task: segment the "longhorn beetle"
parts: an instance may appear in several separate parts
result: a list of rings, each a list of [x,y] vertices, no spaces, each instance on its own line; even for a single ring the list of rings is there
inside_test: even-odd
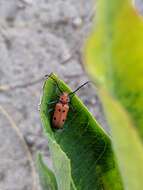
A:
[[[92,81],[88,81],[84,83],[75,90],[74,91],[69,93],[65,92],[62,92],[62,91],[59,86],[58,82],[51,76],[52,74],[48,75],[46,75],[47,78],[47,76],[49,77],[55,82],[61,94],[58,101],[55,106],[54,113],[52,119],[52,121],[53,127],[58,129],[63,128],[63,126],[67,118],[67,115],[69,111],[69,104],[71,100],[71,99],[78,90],[90,82]],[[54,102],[56,101],[52,102],[49,104],[54,103],[56,103]]]

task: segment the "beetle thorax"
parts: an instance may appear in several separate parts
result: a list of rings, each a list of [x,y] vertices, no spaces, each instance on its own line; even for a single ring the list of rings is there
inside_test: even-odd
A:
[[[60,97],[60,102],[63,104],[68,104],[69,100],[69,96],[68,93],[64,92]]]

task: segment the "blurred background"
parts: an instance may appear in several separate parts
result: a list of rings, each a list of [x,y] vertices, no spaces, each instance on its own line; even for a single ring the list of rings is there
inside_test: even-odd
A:
[[[96,15],[96,9],[93,5],[93,0],[16,0],[0,0],[0,190],[40,190],[40,188],[36,174],[35,161],[37,152],[40,151],[43,153],[48,164],[51,168],[51,162],[46,139],[42,133],[42,128],[39,116],[38,106],[42,92],[43,79],[44,75],[53,72],[58,75],[73,89],[89,79],[85,72],[81,55],[84,42],[92,26],[92,20],[95,13]],[[80,97],[94,115],[100,124],[107,130],[107,126],[98,97],[92,89],[92,85],[78,91]],[[143,1],[139,0],[136,3],[136,7],[142,14],[143,10]]]

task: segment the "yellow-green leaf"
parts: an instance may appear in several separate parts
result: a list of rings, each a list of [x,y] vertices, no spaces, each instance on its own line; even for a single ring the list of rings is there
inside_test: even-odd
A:
[[[143,150],[142,143],[139,137],[137,132],[133,126],[133,125],[128,115],[117,101],[113,100],[104,90],[100,90],[100,94],[102,98],[104,109],[106,113],[109,124],[111,127],[113,145],[114,151],[116,155],[118,163],[119,163],[121,173],[124,184],[124,188],[128,190],[141,190],[143,185],[143,155]]]
[[[142,19],[135,10],[132,5],[131,0],[98,0],[97,7],[96,26],[87,40],[84,53],[86,66],[87,70],[92,77],[99,85],[99,95],[103,104],[106,116],[111,129],[113,146],[117,158],[125,189],[134,190],[138,190],[142,189],[143,169],[143,146],[140,137],[143,139],[143,66],[143,23]]]
[[[87,41],[85,49],[85,57],[87,65],[87,69],[89,73],[105,87],[115,98],[119,100],[132,117],[133,121],[141,136],[143,138],[143,77],[143,21],[142,19],[133,7],[130,0],[99,0],[97,4],[97,12],[96,27]]]

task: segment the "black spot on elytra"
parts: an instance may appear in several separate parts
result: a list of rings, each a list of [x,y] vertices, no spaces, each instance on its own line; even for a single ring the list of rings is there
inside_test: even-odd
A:
[[[56,117],[54,117],[54,120],[56,120]]]
[[[58,109],[59,112],[61,112],[61,109]]]
[[[65,111],[66,110],[61,111],[64,113]]]

